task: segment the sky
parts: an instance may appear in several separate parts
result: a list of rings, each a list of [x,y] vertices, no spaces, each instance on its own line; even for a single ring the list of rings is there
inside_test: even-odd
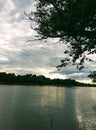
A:
[[[85,63],[85,65],[86,65],[84,69],[80,71],[75,68],[77,67],[72,66],[68,66],[58,71],[56,67],[59,63],[60,65],[60,60],[64,58],[64,50],[65,46],[64,43],[57,43],[55,42],[59,39],[50,39],[49,38],[47,42],[41,41],[34,41],[34,39],[36,34],[36,32],[30,28],[30,24],[27,20],[23,19],[25,18],[24,11],[28,12],[36,10],[35,9],[34,4],[35,4],[34,0],[0,0],[0,72],[14,73],[17,74],[26,74],[28,73],[40,75],[45,75],[46,77],[55,78],[60,78],[64,79],[68,78],[75,79],[78,81],[83,82],[90,82],[90,79],[87,78],[87,76],[90,72],[91,71],[95,70],[96,66],[96,62],[88,63],[90,62]],[[90,56],[94,59],[96,58],[96,54],[95,56]],[[29,41],[32,40],[33,40],[33,41]]]

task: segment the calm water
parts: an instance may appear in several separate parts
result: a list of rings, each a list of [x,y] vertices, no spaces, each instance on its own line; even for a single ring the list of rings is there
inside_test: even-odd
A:
[[[71,88],[55,87],[43,86],[45,87],[33,86],[9,86],[5,85],[1,86],[0,84],[0,130],[96,130],[96,88]]]

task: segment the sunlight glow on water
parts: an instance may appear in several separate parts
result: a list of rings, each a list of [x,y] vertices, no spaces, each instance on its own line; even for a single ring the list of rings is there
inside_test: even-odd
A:
[[[96,112],[95,114],[93,109],[94,107],[94,103],[96,107],[96,88],[81,88],[80,87],[79,92],[76,96],[77,99],[75,100],[76,102],[76,108],[75,108],[78,121],[79,121],[80,127],[85,129],[86,130],[95,130],[96,128]],[[96,111],[96,108],[95,109]]]
[[[41,87],[37,86],[9,86],[5,85],[1,86],[0,84],[0,130],[65,130],[96,130],[96,88],[70,88],[46,86]]]

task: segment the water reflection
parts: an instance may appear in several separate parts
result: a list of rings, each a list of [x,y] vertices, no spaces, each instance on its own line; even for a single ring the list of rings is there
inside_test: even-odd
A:
[[[65,92],[63,88],[62,89],[59,87],[43,87],[43,90],[41,87],[40,91],[39,95],[40,93],[40,105],[43,107],[49,107],[47,106],[53,107],[51,106],[56,107],[62,107],[62,101],[66,100],[64,99],[65,97]],[[64,106],[64,101],[63,104]]]
[[[33,86],[35,87],[27,86],[0,86],[0,130],[52,130],[65,130],[63,129],[70,130],[95,130],[96,128],[96,97],[95,92],[96,94],[96,89],[94,88],[81,88],[75,89],[71,88],[55,87],[51,87],[47,86],[43,87]]]
[[[86,88],[88,89],[84,88],[78,88],[80,89],[76,89],[75,94],[75,99],[76,103],[75,108],[78,121],[79,121],[80,127],[84,129],[85,130],[95,130],[96,128],[96,116],[95,116],[93,108],[94,102],[96,102],[96,97],[95,92],[96,94],[96,88],[92,89],[94,88]]]

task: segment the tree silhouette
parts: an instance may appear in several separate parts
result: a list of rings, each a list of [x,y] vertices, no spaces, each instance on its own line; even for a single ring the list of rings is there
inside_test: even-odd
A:
[[[76,65],[78,69],[80,69],[84,68],[84,60],[93,61],[87,57],[90,54],[95,54],[96,52],[96,8],[96,0],[52,0],[36,0],[36,12],[32,12],[29,14],[25,13],[25,14],[29,19],[29,20],[33,22],[34,21],[37,23],[36,27],[31,27],[38,32],[39,36],[41,39],[54,38],[59,38],[60,41],[64,41],[64,42],[68,47],[69,48],[65,51],[63,52],[69,57],[62,60],[61,59],[61,64],[57,67],[58,69],[69,64]]]
[[[96,83],[96,71],[91,71],[91,73],[87,76],[92,79],[92,82]]]
[[[68,79],[62,80],[64,79],[54,79],[46,78],[46,77],[42,75],[37,75],[39,76],[30,74],[22,75],[15,75],[14,73],[10,73],[0,72],[0,84],[4,84],[19,85],[40,85],[38,86],[42,85],[46,85],[51,86],[49,85],[64,86],[87,86],[88,84],[81,83],[74,80]]]

